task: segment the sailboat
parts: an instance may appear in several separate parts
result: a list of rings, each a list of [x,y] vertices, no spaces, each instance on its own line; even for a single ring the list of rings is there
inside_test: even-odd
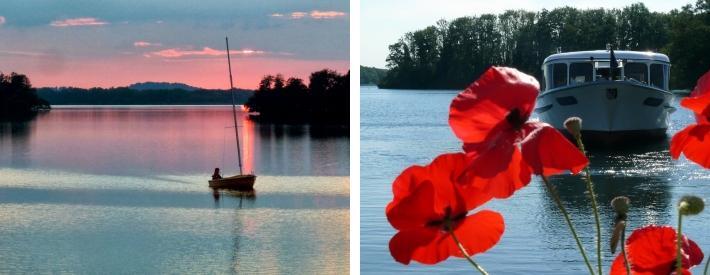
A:
[[[234,189],[243,190],[252,190],[257,176],[253,174],[244,174],[243,171],[241,155],[241,151],[237,121],[235,101],[235,91],[233,85],[231,66],[231,61],[227,36],[225,39],[228,62],[230,85],[230,90],[232,97],[232,107],[234,127],[236,136],[237,151],[237,155],[239,166],[239,174],[234,176],[210,180],[209,183],[209,187],[214,188]]]

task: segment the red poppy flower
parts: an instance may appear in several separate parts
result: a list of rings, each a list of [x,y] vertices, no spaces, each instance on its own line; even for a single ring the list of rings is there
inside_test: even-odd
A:
[[[452,101],[450,108],[449,123],[456,136],[464,142],[464,148],[471,162],[460,182],[469,183],[479,189],[484,190],[497,198],[506,198],[529,183],[532,173],[548,176],[568,170],[576,174],[588,164],[588,160],[576,147],[560,133],[548,124],[528,121],[539,92],[539,85],[535,78],[512,68],[492,67]]]
[[[632,274],[637,275],[665,275],[672,274],[676,269],[676,249],[677,237],[675,228],[667,226],[659,226],[651,225],[636,230],[630,235],[626,242],[626,252],[630,263]],[[684,236],[683,237],[683,244],[681,248],[682,256],[682,264],[683,274],[690,274],[689,269],[701,263],[704,257],[702,252],[696,243]],[[627,274],[624,262],[623,255],[619,254],[614,261],[611,268],[611,275],[620,274],[618,275]]]
[[[682,106],[691,110],[695,113],[697,124],[691,124],[673,136],[671,143],[670,153],[674,159],[678,159],[681,153],[682,153],[689,159],[706,168],[710,169],[710,72],[708,72],[699,79],[695,88],[691,93],[690,97],[686,98],[681,101]]]
[[[391,254],[398,263],[409,264],[412,260],[425,264],[434,264],[446,260],[449,256],[464,257],[451,235],[450,230],[454,233],[470,256],[488,250],[498,242],[504,230],[503,217],[497,212],[485,210],[467,216],[468,210],[476,208],[491,199],[491,195],[454,183],[465,166],[466,158],[463,153],[439,155],[429,166],[412,166],[403,171],[395,180],[393,184],[394,199],[387,205],[386,212],[388,220],[398,232],[390,241],[389,246]]]

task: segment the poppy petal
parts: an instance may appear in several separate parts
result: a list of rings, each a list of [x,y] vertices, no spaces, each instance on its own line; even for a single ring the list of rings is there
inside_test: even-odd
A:
[[[589,161],[582,152],[557,130],[547,124],[539,123],[529,123],[527,126],[534,128],[522,143],[522,153],[525,160],[532,169],[534,174],[548,176],[561,173],[568,170],[575,174],[579,173],[582,169],[588,165]]]
[[[692,97],[697,97],[702,96],[708,94],[710,94],[710,71],[709,71],[699,78],[696,84],[696,85],[690,95]]]
[[[453,230],[457,238],[466,250],[469,256],[487,251],[498,243],[505,229],[505,225],[502,215],[497,212],[488,210],[483,210],[467,217]],[[464,256],[456,244],[453,240],[449,243],[453,256],[460,257]]]
[[[693,241],[684,236],[683,252],[687,257],[683,264],[685,268],[690,268],[697,265],[701,264],[704,258],[704,254],[698,245]]]
[[[446,207],[450,207],[453,213],[459,213],[468,211],[484,204],[493,197],[488,194],[476,189],[454,184],[463,173],[468,165],[468,159],[464,153],[452,153],[448,154],[443,154],[435,158],[429,166],[427,166],[430,179],[435,182],[438,206],[435,208],[442,213]]]
[[[651,225],[633,231],[626,242],[627,246],[626,249],[629,260],[632,264],[634,270],[666,270],[666,272],[673,269],[668,267],[669,263],[672,265],[675,259],[676,253],[676,232],[674,228],[667,226],[659,226]]]
[[[535,78],[512,68],[500,67],[491,67],[478,79],[456,97],[451,103],[449,117],[449,123],[455,135],[466,143],[476,143],[484,141],[491,131],[500,124],[507,124],[506,116],[516,109],[520,114],[520,118],[526,121],[532,112],[539,89],[539,84]]]
[[[435,239],[440,238],[442,234],[437,229],[424,227],[399,231],[390,241],[389,244],[390,253],[396,261],[406,265],[414,260],[424,264],[435,264],[446,259],[449,256],[447,251],[442,252],[437,249],[431,250],[429,246]]]
[[[710,116],[710,92],[703,95],[696,97],[688,97],[681,100],[680,104],[684,107],[693,111],[696,117],[696,121],[699,123],[707,123]]]
[[[694,124],[687,127],[674,135],[671,141],[670,152],[671,156],[675,159],[679,158],[681,152],[689,159],[698,164],[706,168],[710,169],[710,124]]]
[[[528,185],[531,179],[530,169],[527,163],[523,159],[520,150],[515,145],[509,144],[504,144],[508,146],[503,146],[497,150],[491,150],[475,158],[467,170],[459,180],[460,184],[466,185],[479,190],[496,198],[508,198],[516,191]]]
[[[389,203],[386,209],[386,215],[388,220],[393,227],[400,230],[425,226],[430,221],[443,218],[441,213],[437,213],[435,209],[435,192],[433,184],[429,181],[423,181],[415,187],[408,190],[409,194],[405,197],[401,197],[397,200],[398,194],[395,194],[395,200]],[[404,174],[412,169],[408,169],[403,172]],[[395,180],[395,185],[398,183]]]
[[[392,256],[400,263],[407,264],[412,260],[416,261],[423,264],[435,264],[445,260],[450,256],[462,257],[464,256],[449,233],[429,227],[424,228],[417,228],[404,230],[397,233],[390,241],[389,245]],[[484,210],[472,215],[468,216],[454,229],[455,234],[470,256],[484,252],[493,247],[500,239],[504,230],[504,225],[503,218],[499,213],[488,210]]]

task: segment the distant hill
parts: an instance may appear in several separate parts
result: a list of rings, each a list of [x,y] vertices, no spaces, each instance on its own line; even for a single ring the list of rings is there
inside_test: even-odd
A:
[[[127,88],[134,90],[140,91],[151,90],[179,90],[192,91],[201,90],[201,88],[191,86],[186,84],[180,83],[156,82],[144,82],[140,83],[130,84]]]
[[[52,105],[227,105],[232,103],[232,94],[227,90],[207,90],[201,89],[193,90],[189,90],[177,88],[169,89],[150,89],[140,90],[126,87],[106,88],[95,88],[87,89],[68,87],[60,88],[41,88],[37,89],[37,94],[42,98],[46,100]],[[254,94],[254,90],[235,89],[235,102],[238,104],[243,104]]]
[[[381,69],[373,67],[360,66],[360,85],[378,85],[383,78],[387,75],[387,69]]]

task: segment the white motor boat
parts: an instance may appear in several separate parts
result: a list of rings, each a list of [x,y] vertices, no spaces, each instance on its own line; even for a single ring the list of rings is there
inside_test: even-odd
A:
[[[582,118],[582,133],[585,139],[613,142],[630,138],[665,137],[669,122],[669,115],[676,109],[670,105],[674,96],[668,89],[670,61],[666,55],[652,52],[594,50],[553,54],[545,59],[542,66],[544,83],[536,105],[535,112],[541,120],[550,124],[559,129],[564,129],[563,123],[567,118],[576,116]]]

